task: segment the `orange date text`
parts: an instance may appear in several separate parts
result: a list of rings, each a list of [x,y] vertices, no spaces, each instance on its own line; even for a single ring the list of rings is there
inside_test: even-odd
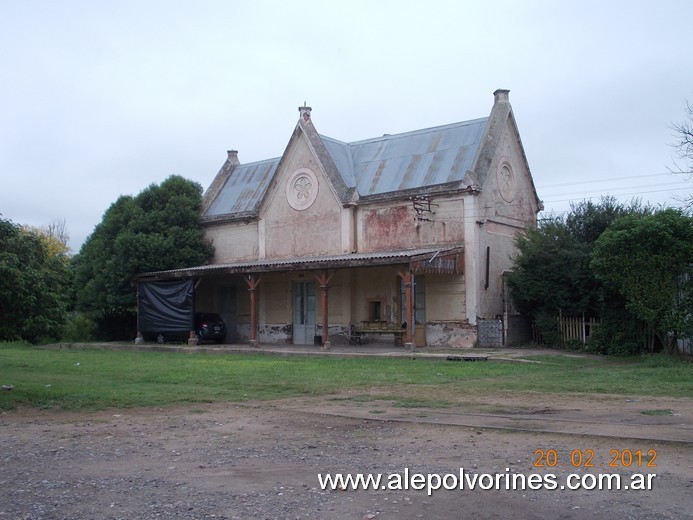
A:
[[[614,468],[656,468],[657,451],[653,449],[646,450],[616,449],[609,450],[609,456],[602,460],[597,457],[593,449],[575,449],[566,454],[559,455],[558,451],[554,449],[535,449],[533,467],[540,468],[570,467],[575,468],[607,467]]]

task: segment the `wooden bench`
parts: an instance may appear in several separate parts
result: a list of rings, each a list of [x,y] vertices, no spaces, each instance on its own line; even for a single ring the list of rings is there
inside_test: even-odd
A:
[[[365,321],[361,322],[361,326],[352,325],[350,332],[350,343],[362,344],[367,341],[367,336],[375,334],[378,335],[393,335],[395,345],[399,346],[403,346],[403,337],[405,333],[405,329],[398,327],[393,324],[383,321],[369,322]]]

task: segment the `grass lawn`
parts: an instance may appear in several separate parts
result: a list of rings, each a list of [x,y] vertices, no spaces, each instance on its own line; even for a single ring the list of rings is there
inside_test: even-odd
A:
[[[2,343],[0,347],[0,385],[12,385],[12,391],[0,391],[0,409],[12,409],[22,406],[64,409],[98,409],[110,407],[159,406],[180,403],[262,400],[286,397],[327,395],[352,390],[366,394],[373,391],[393,399],[402,406],[444,406],[453,404],[466,396],[503,393],[515,395],[539,392],[553,394],[577,393],[693,397],[693,364],[677,359],[658,355],[632,358],[574,358],[552,355],[532,357],[533,363],[483,362],[472,363],[386,358],[287,357],[265,355],[219,355],[99,350],[46,350],[19,343]]]

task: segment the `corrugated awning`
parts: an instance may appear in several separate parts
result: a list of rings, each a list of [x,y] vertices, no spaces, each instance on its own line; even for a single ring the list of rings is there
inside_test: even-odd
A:
[[[200,277],[221,274],[236,274],[327,269],[369,267],[388,265],[409,265],[414,273],[433,274],[461,274],[463,270],[463,247],[445,249],[435,248],[422,248],[418,249],[317,256],[261,259],[248,261],[207,265],[178,269],[137,274],[135,279],[139,281]]]

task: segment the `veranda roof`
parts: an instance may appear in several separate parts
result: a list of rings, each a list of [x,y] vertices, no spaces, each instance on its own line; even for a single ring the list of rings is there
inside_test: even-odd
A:
[[[205,276],[223,274],[244,274],[272,272],[384,266],[382,265],[409,265],[415,273],[462,274],[462,255],[463,247],[457,247],[442,249],[438,247],[401,250],[314,256],[303,256],[287,258],[271,258],[225,263],[212,264],[185,268],[137,274],[135,281],[143,281],[184,278],[195,278]]]

